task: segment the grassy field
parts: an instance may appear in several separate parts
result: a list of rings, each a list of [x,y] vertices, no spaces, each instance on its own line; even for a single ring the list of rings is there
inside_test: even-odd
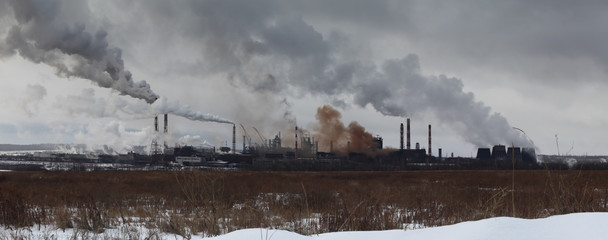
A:
[[[37,224],[51,224],[61,228],[75,228],[98,232],[123,224],[138,224],[161,231],[186,236],[190,233],[220,234],[239,229],[256,227],[284,229],[306,234],[348,230],[373,230],[396,229],[405,227],[437,226],[498,216],[512,216],[526,218],[536,218],[565,213],[603,211],[608,211],[608,171],[521,171],[510,171],[423,171],[389,172],[200,172],[0,172],[0,225],[22,227]]]

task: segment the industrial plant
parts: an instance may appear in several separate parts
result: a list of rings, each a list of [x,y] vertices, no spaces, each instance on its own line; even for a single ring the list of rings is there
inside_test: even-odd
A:
[[[154,117],[154,126],[155,134],[147,153],[130,152],[126,154],[70,154],[45,151],[19,155],[0,155],[0,168],[7,169],[70,170],[166,170],[190,168],[215,168],[257,170],[295,170],[318,171],[361,170],[420,170],[443,169],[532,169],[542,167],[538,162],[536,153],[534,148],[514,146],[495,145],[491,148],[478,148],[476,157],[456,157],[452,154],[445,154],[440,147],[434,155],[432,144],[432,126],[428,124],[428,141],[425,147],[418,142],[412,143],[410,127],[412,123],[408,117],[405,123],[395,127],[400,137],[400,144],[398,149],[383,148],[383,138],[379,136],[372,136],[356,123],[349,125],[351,135],[345,139],[328,139],[324,136],[316,135],[296,126],[286,134],[278,131],[274,137],[267,139],[254,127],[246,128],[243,124],[238,124],[243,133],[242,138],[237,137],[237,124],[232,124],[232,146],[211,147],[180,145],[170,146],[165,139],[169,133],[168,122],[170,117],[164,113],[162,133],[159,126],[159,116]],[[242,147],[237,150],[237,141]],[[260,141],[251,141],[255,137]]]

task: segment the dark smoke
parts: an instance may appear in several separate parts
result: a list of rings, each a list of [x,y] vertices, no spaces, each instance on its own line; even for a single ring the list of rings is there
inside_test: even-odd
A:
[[[10,0],[7,5],[12,9],[14,24],[0,43],[0,57],[4,57],[19,54],[24,58],[36,63],[44,63],[55,68],[57,75],[64,77],[77,77],[91,80],[101,87],[117,90],[120,94],[142,99],[149,103],[153,103],[158,97],[150,88],[148,84],[144,81],[135,82],[130,72],[125,69],[121,49],[110,45],[107,41],[107,32],[101,29],[92,34],[87,31],[84,23],[63,21],[62,16],[69,14],[61,11],[75,2],[66,2],[58,0],[41,1],[31,0]]]
[[[341,120],[341,113],[330,106],[325,105],[317,109],[316,119],[318,120],[318,125],[314,127],[315,132],[314,137],[319,142],[319,146],[326,148],[325,151],[329,151],[330,145],[333,145],[334,151],[345,152],[349,150],[353,152],[360,152],[369,151],[374,145],[374,139],[371,133],[366,132],[365,128],[360,125],[356,122],[352,122],[346,127]],[[350,149],[347,149],[348,145],[350,141]]]

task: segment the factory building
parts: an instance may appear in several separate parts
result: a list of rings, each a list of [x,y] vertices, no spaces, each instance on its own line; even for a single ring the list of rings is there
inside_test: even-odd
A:
[[[503,145],[495,145],[490,152],[490,148],[478,148],[477,152],[476,159],[480,160],[489,161],[494,161],[495,166],[507,165],[513,161],[520,164],[536,164],[537,160],[536,155],[534,148],[530,148],[510,147],[507,148]]]

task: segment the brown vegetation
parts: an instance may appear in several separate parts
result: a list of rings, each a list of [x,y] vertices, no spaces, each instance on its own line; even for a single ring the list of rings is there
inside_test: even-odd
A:
[[[512,216],[527,218],[536,218],[575,212],[608,211],[608,171],[515,171],[515,182],[513,190],[511,179],[513,171],[422,171],[400,172],[186,172],[0,172],[0,225],[19,227],[37,224],[54,224],[60,228],[77,228],[100,233],[105,228],[111,228],[123,223],[140,223],[153,228],[187,237],[191,234],[203,232],[207,235],[215,235],[243,228],[276,228],[311,234],[331,231],[396,229],[408,225],[437,226],[498,216]]]

